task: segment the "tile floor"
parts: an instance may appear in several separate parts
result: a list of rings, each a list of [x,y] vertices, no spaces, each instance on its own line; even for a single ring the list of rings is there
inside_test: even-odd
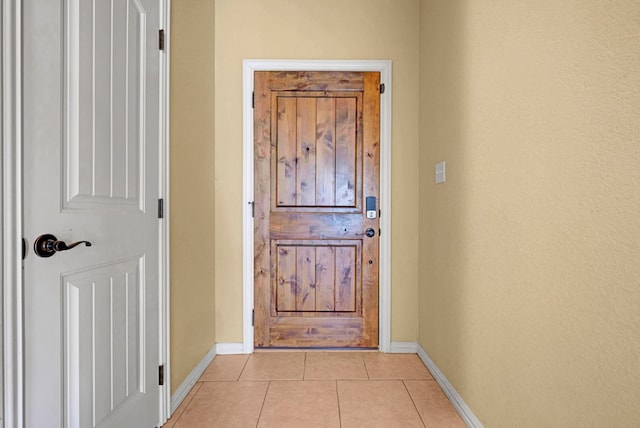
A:
[[[416,354],[385,354],[374,352],[257,352],[251,355],[220,355],[215,358],[164,428],[225,427],[275,427],[279,428],[350,427],[466,427],[463,422],[422,362]]]

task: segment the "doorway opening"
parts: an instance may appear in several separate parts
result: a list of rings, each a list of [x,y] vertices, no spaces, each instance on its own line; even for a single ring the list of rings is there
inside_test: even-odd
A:
[[[244,92],[243,126],[244,156],[243,174],[244,178],[243,200],[246,208],[243,214],[243,353],[253,353],[255,339],[253,321],[254,311],[254,232],[253,203],[255,199],[254,188],[256,178],[254,171],[254,113],[252,105],[256,72],[277,70],[282,71],[294,71],[379,72],[380,83],[385,85],[380,92],[380,117],[379,121],[380,149],[380,164],[379,215],[379,319],[378,349],[382,352],[390,352],[390,268],[391,216],[390,195],[391,181],[391,61],[313,61],[245,60],[243,64]]]

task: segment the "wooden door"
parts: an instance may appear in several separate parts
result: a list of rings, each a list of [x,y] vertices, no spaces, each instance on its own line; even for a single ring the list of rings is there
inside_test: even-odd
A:
[[[25,299],[25,384],[24,403],[26,427],[150,427],[158,426],[160,395],[158,376],[159,354],[159,250],[157,200],[159,195],[160,99],[160,54],[157,41],[160,19],[159,0],[126,1],[24,0],[24,234],[31,248],[24,261]],[[83,240],[91,241],[91,247],[80,246],[42,258],[34,253],[34,240],[46,233],[68,243]]]
[[[376,72],[256,72],[254,76],[255,193],[254,220],[254,289],[254,335],[256,347],[349,347],[378,348],[378,267],[379,135],[380,75]],[[366,199],[377,204],[366,213]]]

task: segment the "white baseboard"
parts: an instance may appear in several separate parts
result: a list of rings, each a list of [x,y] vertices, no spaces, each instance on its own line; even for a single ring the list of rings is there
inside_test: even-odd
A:
[[[430,358],[426,352],[421,346],[416,344],[418,355],[430,372],[467,426],[471,428],[483,428],[483,425],[470,408],[436,365]]]
[[[216,354],[221,355],[240,354],[244,354],[244,348],[243,343],[216,343]]]
[[[171,397],[170,410],[171,416],[176,411],[178,407],[187,396],[203,373],[216,356],[216,346],[215,344],[204,357],[196,366],[179,387],[175,391]]]
[[[415,342],[391,342],[390,353],[418,353],[418,344]]]

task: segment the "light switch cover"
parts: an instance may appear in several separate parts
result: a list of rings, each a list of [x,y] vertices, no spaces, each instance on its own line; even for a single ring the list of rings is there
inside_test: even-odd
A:
[[[442,162],[437,163],[435,167],[435,183],[438,184],[443,183],[446,181],[445,168],[445,161],[440,161]]]

